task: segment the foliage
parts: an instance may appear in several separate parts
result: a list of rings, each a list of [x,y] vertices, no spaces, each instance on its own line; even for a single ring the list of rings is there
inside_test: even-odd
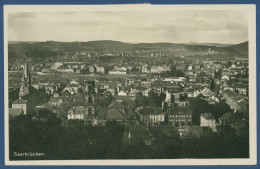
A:
[[[170,68],[170,71],[166,71],[161,73],[161,77],[165,78],[172,77],[184,77],[184,73],[182,71],[178,70],[176,70],[175,66],[172,65]]]
[[[162,102],[165,98],[165,96],[166,95],[162,94],[160,96],[156,93],[152,91],[151,90],[148,94],[148,96],[142,96],[144,95],[140,92],[141,93],[137,93],[135,101],[137,107],[141,107],[141,106],[145,107],[147,106],[156,107],[160,107]]]
[[[125,127],[115,121],[108,121],[104,127],[100,125],[96,126],[86,125],[84,121],[76,120],[72,120],[64,126],[61,125],[61,121],[49,109],[40,109],[28,115],[21,115],[11,119],[9,124],[10,128],[10,160],[36,160],[38,159],[47,160],[101,159],[163,159],[186,158],[248,158],[249,142],[248,135],[243,135],[239,136],[234,133],[234,128],[227,126],[221,126],[220,134],[210,133],[205,133],[199,138],[181,138],[162,132],[157,133],[152,142],[152,145],[146,145],[142,139],[131,139],[125,142]],[[45,157],[17,157],[13,156],[13,152],[35,152],[44,153]],[[196,100],[196,103],[203,104]]]

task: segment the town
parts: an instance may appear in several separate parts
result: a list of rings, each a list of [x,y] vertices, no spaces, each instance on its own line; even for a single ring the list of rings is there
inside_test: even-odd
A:
[[[29,134],[50,139],[51,146],[45,157],[36,157],[42,159],[85,159],[156,158],[244,158],[249,156],[248,134],[249,110],[248,92],[249,88],[248,55],[228,53],[211,46],[203,46],[201,53],[181,51],[175,52],[169,48],[143,46],[139,49],[120,50],[120,45],[118,50],[101,49],[71,50],[72,46],[65,51],[57,51],[46,58],[16,57],[8,62],[9,123],[10,123],[10,139],[10,154],[19,147],[16,139],[22,140]],[[62,155],[53,153],[61,145],[55,141],[55,137],[65,140]],[[38,150],[36,144],[47,145],[40,140],[26,143]],[[67,137],[59,136],[65,132]],[[58,121],[54,126],[53,118]],[[13,160],[18,158],[10,155]],[[59,131],[53,131],[56,126]],[[75,151],[70,150],[70,145]],[[30,124],[36,121],[35,125]]]

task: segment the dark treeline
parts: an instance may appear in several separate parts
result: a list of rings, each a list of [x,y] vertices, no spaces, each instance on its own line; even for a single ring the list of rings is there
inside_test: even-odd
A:
[[[231,127],[223,126],[220,134],[212,133],[205,134],[198,138],[186,139],[181,139],[175,136],[169,136],[162,133],[161,135],[156,137],[150,146],[146,145],[141,138],[127,140],[124,136],[125,130],[125,126],[121,125],[114,121],[109,122],[104,126],[94,126],[84,125],[84,121],[71,121],[67,127],[63,127],[60,120],[52,112],[47,109],[42,109],[25,116],[23,115],[17,116],[10,120],[10,160],[27,160],[46,159],[50,160],[73,159],[163,159],[186,158],[243,158],[248,157],[248,136],[239,136],[235,135]],[[20,157],[14,156],[14,152],[22,153],[25,152],[36,152],[46,154],[42,157]]]

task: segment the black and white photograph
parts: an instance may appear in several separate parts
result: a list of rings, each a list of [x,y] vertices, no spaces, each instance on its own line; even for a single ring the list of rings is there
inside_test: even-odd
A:
[[[4,5],[5,73],[5,156],[7,164],[18,165],[83,165],[184,165],[225,164],[229,165],[256,164],[256,77],[255,6],[251,5],[94,5],[30,5]]]

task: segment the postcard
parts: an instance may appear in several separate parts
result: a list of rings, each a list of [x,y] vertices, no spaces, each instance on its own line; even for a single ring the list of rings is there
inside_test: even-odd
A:
[[[5,165],[12,165],[256,165],[257,154],[256,143],[257,134],[256,127],[256,5],[160,5],[142,4],[140,5],[4,5],[4,29],[5,119]]]

